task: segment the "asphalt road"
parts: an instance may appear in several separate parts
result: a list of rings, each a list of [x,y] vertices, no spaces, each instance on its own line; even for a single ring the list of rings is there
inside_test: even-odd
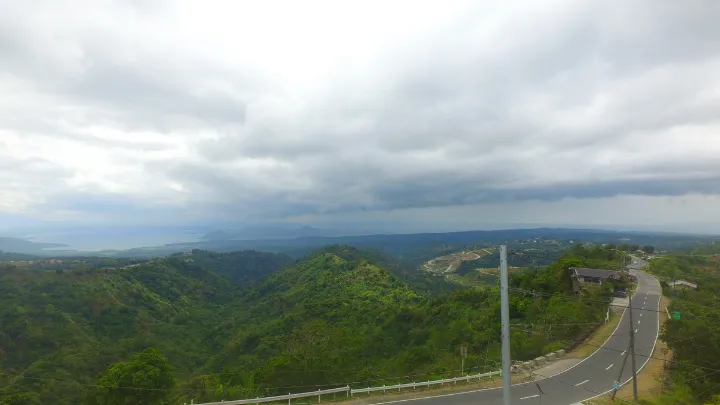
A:
[[[511,394],[513,404],[528,405],[544,404],[563,405],[574,404],[611,390],[620,370],[624,355],[629,345],[630,326],[629,322],[630,308],[626,308],[617,329],[601,348],[577,365],[561,373],[535,382],[512,385]],[[629,267],[630,272],[638,277],[638,287],[632,299],[632,309],[633,327],[636,331],[635,339],[636,364],[639,371],[652,354],[659,331],[659,304],[661,293],[660,285],[655,278],[640,270],[646,263],[636,258]],[[413,402],[418,405],[502,405],[502,389],[487,389],[425,398],[402,400],[390,402]],[[629,357],[620,379],[621,384],[629,383],[632,375],[631,361]],[[540,395],[538,385],[544,394]]]

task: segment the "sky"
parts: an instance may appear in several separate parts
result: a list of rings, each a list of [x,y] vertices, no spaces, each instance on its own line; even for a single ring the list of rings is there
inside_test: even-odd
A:
[[[500,227],[515,223],[720,231],[720,2],[710,0],[586,1],[582,0],[492,1],[183,1],[39,1],[0,3],[0,221],[6,228],[39,224],[134,225],[158,225],[209,222],[277,221],[330,224],[343,221],[398,223],[398,229]]]

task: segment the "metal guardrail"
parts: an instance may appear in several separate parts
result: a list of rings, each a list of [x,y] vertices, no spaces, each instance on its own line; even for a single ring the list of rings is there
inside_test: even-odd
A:
[[[198,404],[196,405],[230,405],[253,404],[282,401],[287,400],[289,404],[291,399],[303,398],[316,396],[320,396],[326,394],[345,392],[349,392],[351,390],[349,386],[344,387],[303,393],[290,394],[277,396],[256,398],[254,399],[245,399],[217,402]]]
[[[394,390],[395,389],[400,390],[404,388],[428,387],[431,385],[450,383],[461,381],[468,381],[474,379],[480,379],[482,378],[501,374],[501,371],[496,371],[475,375],[444,379],[438,380],[431,380],[424,382],[416,382],[386,386],[372,387],[357,389],[350,389],[350,396],[359,393],[364,393],[378,391]]]
[[[406,388],[428,387],[432,385],[451,383],[461,381],[468,381],[474,379],[479,379],[496,375],[500,375],[501,371],[488,372],[488,373],[452,378],[422,382],[417,382],[386,386],[372,387],[357,389],[352,389],[348,386],[325,390],[268,397],[263,397],[252,399],[245,399],[197,404],[195,405],[237,405],[254,404],[283,401],[287,400],[289,405],[292,399],[303,398],[318,396],[319,400],[321,395],[334,393],[347,392],[348,396],[360,393],[367,393],[376,391],[399,390]]]

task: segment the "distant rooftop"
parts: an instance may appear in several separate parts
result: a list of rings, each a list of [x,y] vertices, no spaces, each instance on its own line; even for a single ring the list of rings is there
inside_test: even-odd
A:
[[[570,270],[572,270],[575,275],[585,277],[595,277],[604,279],[618,276],[620,272],[613,270],[599,269],[583,268],[571,267]]]

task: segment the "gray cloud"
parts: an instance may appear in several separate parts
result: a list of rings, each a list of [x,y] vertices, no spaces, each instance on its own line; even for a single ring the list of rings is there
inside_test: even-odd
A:
[[[560,1],[521,12],[470,2],[432,25],[407,17],[408,32],[390,32],[373,46],[371,32],[359,42],[343,20],[317,37],[296,30],[272,37],[283,26],[260,27],[255,38],[220,22],[186,34],[172,2],[150,7],[90,7],[94,16],[136,23],[137,33],[124,33],[119,22],[106,27],[62,13],[55,36],[39,32],[30,8],[0,20],[0,65],[14,76],[0,76],[0,81],[17,87],[21,102],[4,101],[6,115],[0,114],[0,130],[127,152],[93,180],[93,194],[118,182],[131,196],[126,200],[58,198],[52,209],[103,213],[124,210],[150,213],[170,200],[179,200],[184,210],[231,217],[269,217],[484,204],[531,200],[556,201],[566,198],[595,199],[627,195],[676,196],[691,194],[719,195],[720,119],[720,26],[715,22],[720,6],[714,2],[618,2]],[[92,136],[92,128],[112,129],[128,135],[126,139]],[[60,168],[67,178],[88,168]],[[84,193],[68,185],[52,193]],[[309,33],[313,24],[330,24],[320,20],[302,22]],[[23,172],[32,181],[43,174]],[[168,36],[168,26],[178,30]]]

